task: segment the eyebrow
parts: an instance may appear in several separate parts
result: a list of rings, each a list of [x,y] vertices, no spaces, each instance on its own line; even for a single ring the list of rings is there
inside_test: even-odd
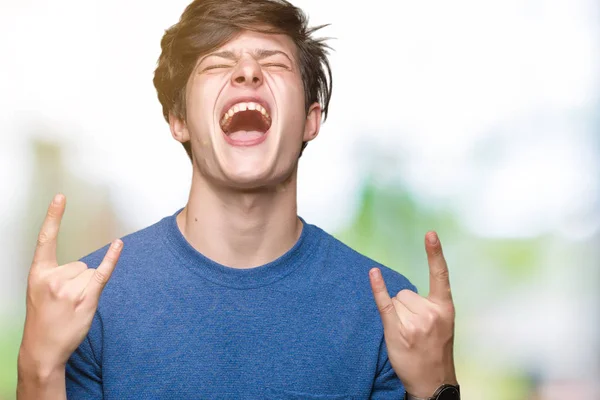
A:
[[[284,52],[279,50],[257,49],[253,51],[253,55],[256,59],[261,60],[269,57],[275,55],[280,54],[284,56],[293,64],[293,62],[289,56]],[[199,64],[203,62],[207,58],[213,56],[219,57],[233,61],[236,61],[239,57],[235,52],[229,51],[225,50],[225,51],[214,52],[206,55],[200,60]]]
[[[261,60],[265,58],[267,58],[274,55],[281,54],[287,58],[291,63],[292,61],[291,59],[285,52],[278,50],[257,49],[254,52],[254,56],[259,60]]]

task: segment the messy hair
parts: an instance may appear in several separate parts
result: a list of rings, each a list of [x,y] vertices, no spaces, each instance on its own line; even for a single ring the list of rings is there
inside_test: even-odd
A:
[[[186,117],[186,85],[199,57],[217,49],[244,30],[273,34],[284,34],[290,37],[297,47],[297,57],[305,94],[305,106],[307,114],[311,104],[318,102],[322,108],[323,119],[326,120],[332,89],[332,74],[327,56],[330,48],[325,42],[326,38],[312,38],[313,33],[327,25],[308,27],[308,16],[301,10],[285,0],[194,0],[184,11],[178,23],[167,29],[161,41],[161,52],[153,80],[163,112],[164,118],[169,122],[169,114],[184,121]],[[191,160],[193,158],[190,141],[182,143]],[[301,153],[307,143],[303,142]]]

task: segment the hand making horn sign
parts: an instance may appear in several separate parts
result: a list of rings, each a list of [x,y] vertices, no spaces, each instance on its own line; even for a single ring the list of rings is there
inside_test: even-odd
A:
[[[426,236],[425,245],[429,267],[430,291],[428,297],[423,297],[410,290],[403,290],[391,299],[379,268],[373,268],[370,272],[371,287],[383,324],[385,340],[391,365],[405,387],[408,399],[458,399],[459,395],[453,357],[453,345],[455,312],[450,287],[448,268],[442,252],[441,244],[435,232],[429,232]]]
[[[70,356],[83,340],[90,328],[102,292],[115,267],[121,253],[122,245],[121,240],[115,240],[109,248],[104,259],[97,269],[89,268],[82,262],[73,262],[63,265],[58,265],[56,253],[57,239],[61,220],[65,210],[66,198],[59,194],[53,200],[49,207],[39,235],[28,279],[25,327],[18,360],[19,378],[17,393],[18,399],[66,398],[65,387],[65,366]]]

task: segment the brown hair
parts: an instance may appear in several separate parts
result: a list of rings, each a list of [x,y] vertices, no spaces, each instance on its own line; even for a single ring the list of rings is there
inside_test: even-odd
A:
[[[304,87],[306,112],[315,101],[321,103],[323,119],[326,120],[332,89],[332,73],[327,57],[330,48],[325,42],[326,38],[312,38],[313,32],[325,26],[308,27],[308,18],[304,12],[285,0],[194,0],[184,11],[178,23],[167,29],[161,41],[161,51],[153,81],[167,123],[171,112],[175,117],[186,120],[186,85],[199,57],[221,46],[243,30],[286,35],[292,39],[297,48],[297,59]],[[191,145],[189,141],[182,144],[192,160]],[[302,145],[301,154],[307,143]]]

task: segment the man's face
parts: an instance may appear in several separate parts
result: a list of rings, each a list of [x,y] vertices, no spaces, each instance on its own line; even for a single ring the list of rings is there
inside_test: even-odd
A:
[[[304,90],[298,63],[295,44],[288,36],[245,31],[215,51],[200,57],[188,81],[186,93],[186,103],[187,117],[185,122],[171,119],[171,128],[174,136],[180,141],[191,140],[196,166],[201,174],[215,183],[231,187],[247,189],[277,185],[289,177],[295,168],[303,141],[311,141],[318,133],[321,117],[321,110],[318,104],[312,104],[307,117],[305,106]]]

